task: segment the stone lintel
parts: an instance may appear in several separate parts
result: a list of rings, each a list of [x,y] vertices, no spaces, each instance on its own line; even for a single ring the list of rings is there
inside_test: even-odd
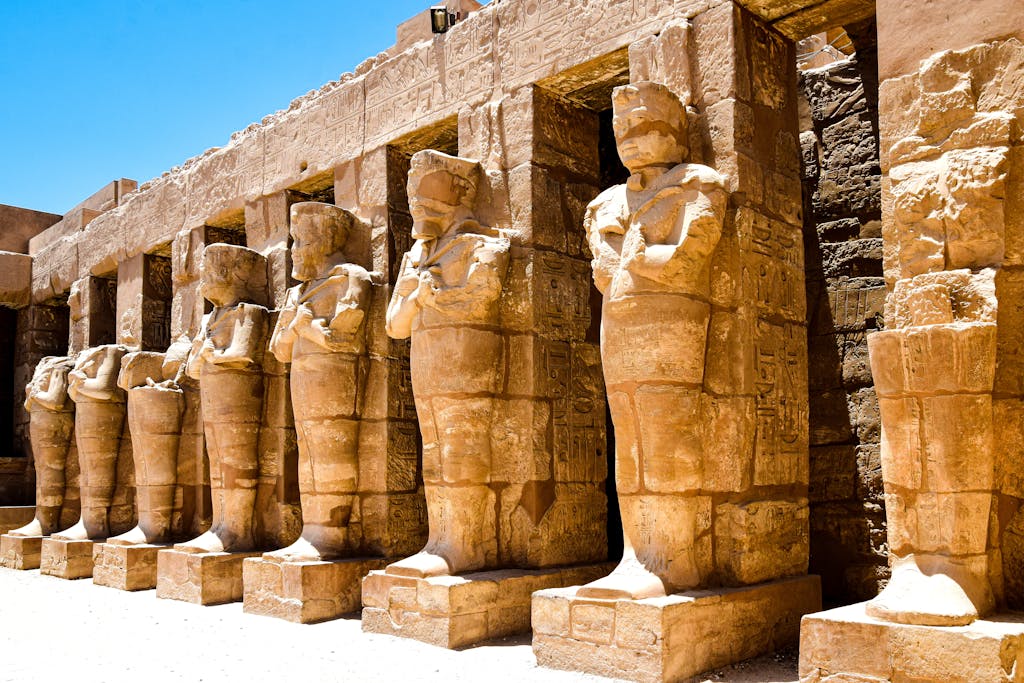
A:
[[[90,578],[93,574],[94,564],[93,554],[95,547],[99,542],[91,540],[68,540],[49,538],[42,539],[41,547],[40,568],[41,574],[48,575],[70,580],[86,578]]]
[[[5,534],[0,537],[0,567],[17,570],[31,570],[40,568],[41,551],[43,536],[13,536],[9,534]]]
[[[243,562],[243,612],[278,618],[297,623],[314,623],[329,620],[358,611],[361,607],[361,586],[363,578],[372,570],[382,569],[388,562],[382,558],[354,558],[329,561],[281,562],[251,557]]]
[[[203,605],[213,605],[241,601],[243,596],[242,571],[243,559],[260,556],[260,552],[214,553],[195,553],[163,548],[158,552],[156,593],[158,598],[173,599]]]
[[[97,545],[94,554],[93,583],[126,591],[150,590],[157,586],[157,552],[169,546],[144,544],[136,545],[126,545],[103,543]]]
[[[533,647],[539,666],[644,682],[682,681],[702,672],[760,655],[798,641],[800,618],[820,607],[820,579],[816,576],[803,576],[744,587],[697,591],[640,600],[602,600],[576,597],[577,587],[536,592],[532,601]]]
[[[531,627],[530,604],[531,596],[535,591],[585,583],[608,573],[611,568],[608,563],[534,570],[509,569],[421,579],[389,575],[382,571],[373,571],[363,580],[362,593],[363,602],[362,631],[380,633],[419,640],[430,644],[453,649],[488,640],[529,631]]]
[[[878,682],[914,681],[918,683],[966,683],[976,681],[1024,681],[1024,614],[999,614],[961,627],[942,627],[899,624],[877,620],[866,615],[863,602],[805,616],[800,626],[800,683],[815,683],[829,681],[865,681]]]

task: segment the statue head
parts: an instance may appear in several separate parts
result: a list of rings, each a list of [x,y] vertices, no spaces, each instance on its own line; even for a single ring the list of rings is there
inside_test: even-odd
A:
[[[243,301],[261,303],[265,300],[267,283],[266,258],[259,253],[245,247],[220,243],[209,244],[204,250],[200,272],[200,291],[202,296],[218,307],[234,305]]]
[[[307,281],[322,277],[329,257],[343,251],[345,245],[357,219],[351,212],[333,205],[319,202],[301,202],[291,206],[290,230],[293,241],[291,252],[293,262],[292,277],[300,281]]]
[[[663,85],[650,82],[640,82],[617,87],[613,92],[613,127],[619,154],[623,164],[633,173],[648,167],[672,167],[684,161],[688,155],[688,129],[685,108],[673,92]]]
[[[440,237],[451,228],[459,217],[471,215],[476,196],[480,175],[480,167],[478,162],[448,155],[434,150],[423,150],[412,156],[407,188],[410,205],[410,213],[413,219],[412,235],[414,239],[430,240]]]

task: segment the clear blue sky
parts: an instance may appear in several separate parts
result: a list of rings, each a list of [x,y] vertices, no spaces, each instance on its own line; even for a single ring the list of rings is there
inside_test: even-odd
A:
[[[0,203],[62,214],[106,183],[121,176],[146,181],[210,147],[226,144],[232,132],[287,106],[291,100],[352,70],[360,62],[394,44],[397,24],[430,6],[430,0],[313,0],[291,3],[262,0],[0,0]]]

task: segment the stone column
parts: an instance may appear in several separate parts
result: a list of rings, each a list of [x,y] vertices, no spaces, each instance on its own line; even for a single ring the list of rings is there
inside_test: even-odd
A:
[[[350,523],[351,534],[362,533],[361,552],[391,558],[406,556],[417,551],[426,539],[427,523],[419,461],[420,445],[415,406],[412,394],[408,340],[391,340],[385,332],[385,314],[391,287],[384,287],[371,301],[366,330],[366,339],[369,364],[360,429],[359,466],[359,531]],[[381,273],[389,286],[394,283],[404,251],[411,244],[406,183],[410,154],[403,148],[385,146],[367,152],[357,159],[337,167],[335,175],[335,195],[337,205],[352,211],[368,229],[352,237],[355,241],[345,249],[354,262]]]
[[[118,342],[133,350],[164,352],[171,343],[172,267],[170,258],[142,253],[121,262],[118,267],[116,297],[117,308],[116,313]]]
[[[69,346],[69,353],[73,355],[86,349],[106,344],[116,343],[117,335],[116,327],[117,311],[117,278],[86,276],[72,283],[69,298],[70,315]]]
[[[264,355],[264,401],[260,440],[261,468],[257,506],[259,533],[262,545],[269,547],[286,547],[296,539],[301,529],[301,516],[297,475],[298,454],[290,394],[288,366],[278,361],[271,352]],[[245,245],[265,256],[267,264],[268,301],[272,313],[268,321],[269,329],[273,329],[284,304],[288,288],[297,284],[291,275],[291,256],[289,248],[289,214],[291,205],[304,199],[302,193],[284,191],[246,202],[245,210]]]
[[[678,116],[661,97],[635,112],[612,110],[627,120],[615,123],[621,158],[634,174],[625,185],[609,189],[590,205],[591,243],[599,288],[605,288],[602,353],[617,441],[617,479],[627,551],[616,573],[587,587],[536,592],[533,603],[534,650],[540,664],[644,681],[677,680],[796,641],[799,617],[820,607],[819,581],[808,575],[808,458],[806,338],[800,172],[793,45],[734,3],[724,3],[629,46],[630,82],[661,84],[685,105],[687,125],[638,122]],[[683,151],[681,158],[627,162],[654,153],[658,145],[623,146],[633,125],[637,135],[674,135]],[[622,263],[609,270],[601,243],[618,241]],[[674,178],[681,194],[676,196],[663,181]],[[656,635],[640,642],[637,631]]]
[[[585,204],[597,194],[599,180],[598,141],[598,114],[531,84],[477,109],[464,109],[460,117],[460,149],[465,156],[481,159],[485,168],[481,219],[507,228],[512,243],[506,288],[499,303],[506,370],[499,388],[495,422],[493,486],[498,493],[498,565],[531,568],[599,562],[607,559],[605,479],[608,475],[603,380],[601,376],[596,309],[592,307],[589,255],[581,225]]]
[[[976,4],[966,13],[944,2],[916,8],[893,2],[878,5],[880,147],[882,164],[884,272],[887,289],[886,329],[869,337],[871,363],[882,415],[882,459],[892,580],[876,599],[807,618],[801,642],[801,674],[804,680],[849,676],[894,680],[995,680],[1006,676],[1004,663],[1019,658],[1024,623],[1012,618],[987,619],[992,612],[1021,605],[1024,562],[1021,449],[1024,402],[1020,300],[1023,296],[1024,162],[1019,131],[1024,92],[1024,2]],[[913,637],[913,650],[895,645]]]

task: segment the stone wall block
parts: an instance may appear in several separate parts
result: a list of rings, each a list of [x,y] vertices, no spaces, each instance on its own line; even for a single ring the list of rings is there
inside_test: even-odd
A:
[[[27,306],[32,298],[32,257],[26,254],[18,254],[4,251],[0,251],[0,305],[10,308],[18,309]]]

